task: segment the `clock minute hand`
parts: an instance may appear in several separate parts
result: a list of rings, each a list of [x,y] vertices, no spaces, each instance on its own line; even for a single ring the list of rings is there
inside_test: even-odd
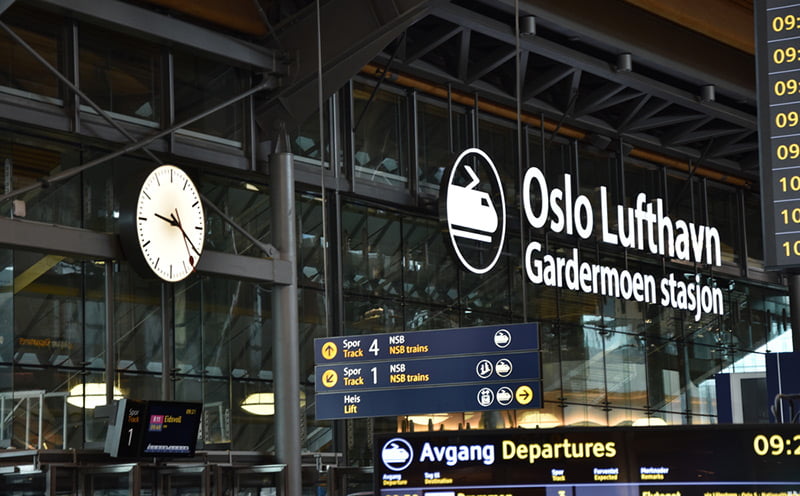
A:
[[[180,230],[183,236],[185,244],[187,242],[196,253],[200,256],[200,251],[195,247],[192,241],[187,234],[183,228],[179,218],[179,214],[177,214],[177,210],[175,214],[170,214],[172,220],[175,224]],[[187,249],[188,251],[188,246]],[[190,255],[191,257],[191,252]]]

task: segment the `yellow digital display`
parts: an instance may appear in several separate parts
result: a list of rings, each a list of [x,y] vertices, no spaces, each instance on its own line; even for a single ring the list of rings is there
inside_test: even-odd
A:
[[[763,232],[765,265],[768,269],[779,270],[785,268],[800,267],[800,37],[800,3],[786,0],[755,0],[754,7],[756,26],[756,61],[758,97],[760,165]]]

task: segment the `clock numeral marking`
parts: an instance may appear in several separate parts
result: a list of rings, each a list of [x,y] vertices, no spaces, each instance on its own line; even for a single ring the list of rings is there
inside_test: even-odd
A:
[[[174,170],[170,169],[170,181],[172,184],[173,180],[173,171]]]
[[[169,273],[169,277],[171,278],[173,277],[172,274],[173,265],[171,264],[170,263]]]
[[[142,191],[142,193],[149,201],[151,198],[147,193],[146,191]]]
[[[203,228],[203,226],[195,226],[195,229],[198,230],[202,230]]]
[[[182,190],[183,189],[184,191],[187,187],[188,185],[188,179],[185,180]]]
[[[142,244],[142,247],[147,247],[151,242],[151,240],[147,240],[146,242]]]
[[[154,177],[156,181],[158,186],[160,186],[160,181],[157,173]]]
[[[141,215],[138,219],[142,221],[147,221],[147,217],[142,217]]]
[[[188,272],[188,267],[187,269],[185,261],[182,261],[183,267],[184,272]]]
[[[193,203],[191,207],[193,208],[199,204],[199,200],[197,201],[194,203]]]
[[[159,257],[154,264],[154,268],[157,268],[158,264],[160,260],[160,257]]]

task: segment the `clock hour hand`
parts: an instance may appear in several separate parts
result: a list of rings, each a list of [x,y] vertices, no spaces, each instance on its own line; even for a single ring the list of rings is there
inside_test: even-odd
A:
[[[171,219],[161,215],[157,213],[154,213],[155,217],[156,217],[165,221],[171,225],[180,227],[179,223],[174,219],[174,217]]]

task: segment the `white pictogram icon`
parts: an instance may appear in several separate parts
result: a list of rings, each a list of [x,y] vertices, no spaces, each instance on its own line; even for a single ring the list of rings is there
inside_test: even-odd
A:
[[[513,369],[512,363],[509,359],[503,358],[498,360],[495,366],[495,371],[499,377],[508,377],[511,373]]]
[[[501,329],[495,332],[494,339],[494,344],[499,348],[506,348],[510,344],[511,340],[511,336],[510,332],[505,329]]]
[[[391,470],[396,471],[401,471],[408,467],[412,461],[413,449],[406,439],[398,438],[393,438],[386,442],[383,447],[381,453],[381,458],[385,466]]]
[[[479,405],[483,407],[488,407],[493,403],[494,399],[494,394],[492,390],[488,388],[483,388],[478,392],[477,399]]]
[[[471,181],[466,187],[451,185],[448,192],[447,203],[448,218],[452,227],[450,231],[453,236],[466,238],[488,243],[492,241],[490,234],[495,233],[498,227],[498,217],[490,195],[486,192],[474,189],[480,182],[479,178],[470,165],[465,165],[464,169],[470,177]]]
[[[505,406],[510,404],[514,397],[513,391],[507,387],[501,387],[497,393],[497,400],[500,405]]]
[[[488,360],[484,359],[480,360],[476,366],[476,372],[479,377],[483,379],[487,378],[492,375],[493,369],[493,364]]]
[[[504,244],[506,231],[506,208],[503,187],[498,170],[488,155],[480,149],[470,147],[459,155],[443,179],[440,206],[450,242],[455,254],[465,269],[475,274],[483,274],[491,270],[498,261]]]

